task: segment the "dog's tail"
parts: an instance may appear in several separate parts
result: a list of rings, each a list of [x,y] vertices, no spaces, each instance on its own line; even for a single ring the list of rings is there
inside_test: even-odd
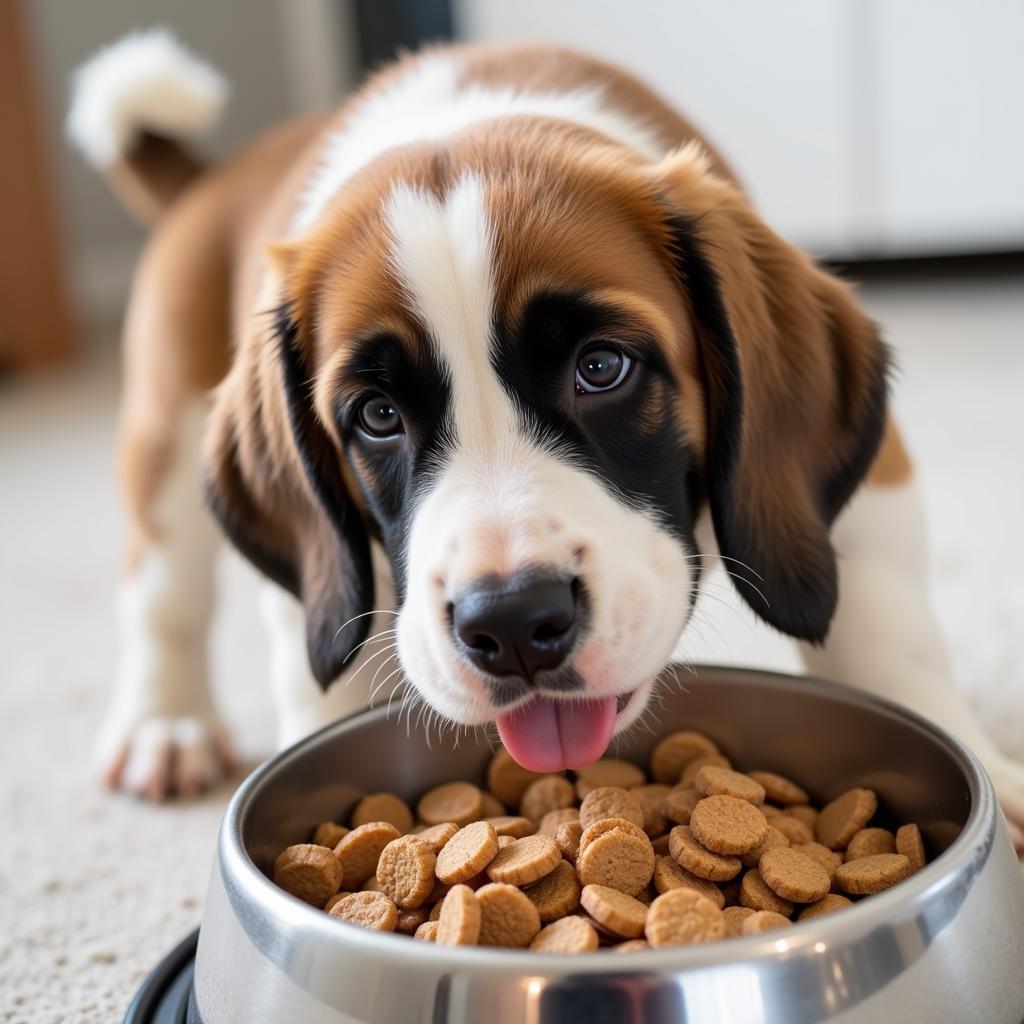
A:
[[[99,52],[76,72],[73,82],[72,100],[66,123],[67,134],[91,163],[101,171],[125,206],[143,223],[152,223],[205,168],[189,145],[215,126],[228,95],[228,84],[219,72],[188,51],[164,28],[133,33]]]

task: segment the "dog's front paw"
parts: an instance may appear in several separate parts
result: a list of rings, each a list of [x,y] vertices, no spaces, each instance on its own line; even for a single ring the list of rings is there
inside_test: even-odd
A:
[[[236,763],[226,731],[215,716],[163,716],[153,715],[131,720],[109,720],[101,735],[94,755],[102,779],[109,788],[121,790],[154,801],[161,801],[173,795],[191,796],[211,787],[234,771]]]
[[[992,780],[999,801],[1009,826],[1010,834],[1019,855],[1024,856],[1024,765],[998,754],[987,759],[985,766]]]

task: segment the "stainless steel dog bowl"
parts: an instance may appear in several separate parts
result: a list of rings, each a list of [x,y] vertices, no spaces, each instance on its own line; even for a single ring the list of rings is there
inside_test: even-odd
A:
[[[920,823],[933,862],[899,886],[842,912],[776,933],[626,956],[603,952],[570,958],[480,948],[447,948],[349,927],[277,890],[265,874],[283,846],[306,840],[316,822],[343,818],[363,792],[386,789],[412,800],[426,788],[454,778],[479,778],[491,753],[482,736],[432,742],[376,711],[342,721],[307,739],[255,771],[236,793],[224,821],[201,928],[190,1020],[204,1024],[369,1021],[397,1024],[456,1022],[555,1024],[652,1021],[805,1024],[813,1022],[966,1022],[1018,1024],[1024,1017],[1024,881],[989,781],[974,756],[946,734],[911,713],[848,688],[776,674],[704,668],[659,709],[658,733],[690,726],[707,731],[744,766],[773,768],[811,785],[824,800],[853,785],[871,786],[879,795],[881,820]],[[644,763],[655,738],[642,730],[620,742],[617,754]]]

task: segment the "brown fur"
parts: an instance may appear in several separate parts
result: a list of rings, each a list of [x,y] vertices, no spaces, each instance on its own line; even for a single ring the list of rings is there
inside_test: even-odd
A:
[[[872,486],[890,487],[904,484],[913,474],[913,465],[904,445],[898,429],[894,421],[890,418],[887,423],[886,430],[877,456],[867,477],[867,483]]]
[[[218,388],[206,446],[210,494],[223,515],[247,535],[237,541],[272,576],[310,600],[331,603],[330,583],[350,571],[346,555],[295,445],[294,428],[336,479],[333,501],[362,519],[361,498],[336,437],[331,409],[336,387],[344,387],[345,340],[386,326],[413,345],[417,329],[388,261],[380,204],[395,179],[440,191],[469,167],[483,171],[494,225],[498,311],[514,317],[538,287],[579,287],[623,310],[670,353],[680,386],[677,415],[699,456],[707,452],[719,395],[709,351],[675,264],[665,216],[673,208],[697,224],[722,289],[738,352],[745,406],[731,503],[768,573],[827,572],[828,482],[852,458],[884,355],[848,288],[773,234],[754,213],[724,163],[707,147],[686,149],[653,168],[585,129],[538,118],[515,118],[474,127],[455,136],[385,154],[347,183],[344,195],[303,238],[278,244],[322,143],[322,132],[343,126],[350,105],[331,120],[284,125],[196,183],[162,220],[139,271],[126,331],[126,381],[122,436],[122,478],[139,544],[152,530],[150,511],[173,453],[176,419],[190,399]],[[466,48],[467,78],[484,83],[557,90],[597,81],[621,108],[661,128],[670,144],[694,141],[693,128],[633,78],[599,61],[557,48]],[[284,302],[293,321],[295,363],[307,375],[315,405],[289,421],[277,341],[268,316]],[[369,90],[383,88],[402,66],[374,80]]]

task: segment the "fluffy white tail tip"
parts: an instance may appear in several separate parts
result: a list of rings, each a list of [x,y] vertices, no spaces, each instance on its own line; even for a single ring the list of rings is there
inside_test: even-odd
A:
[[[102,168],[127,153],[143,129],[171,139],[189,140],[203,135],[214,126],[228,97],[229,85],[220,73],[184,48],[167,29],[152,29],[133,33],[97,53],[74,74],[72,104],[65,124],[68,135],[92,164]]]

